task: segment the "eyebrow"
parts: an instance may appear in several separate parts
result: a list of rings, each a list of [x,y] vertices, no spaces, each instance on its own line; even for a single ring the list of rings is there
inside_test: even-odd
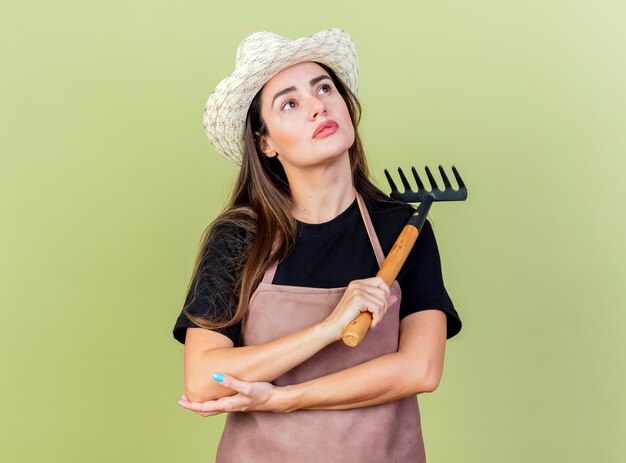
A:
[[[278,98],[283,95],[291,92],[296,90],[296,86],[291,86],[280,91],[275,94],[272,101],[272,106],[273,106],[277,98]],[[321,75],[317,77],[316,77],[309,81],[309,85],[312,86],[319,82],[320,81],[326,79],[330,79],[330,76],[326,75]]]

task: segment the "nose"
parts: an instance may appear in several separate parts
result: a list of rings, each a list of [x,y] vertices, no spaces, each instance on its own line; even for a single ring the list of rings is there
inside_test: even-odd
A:
[[[326,107],[323,101],[319,98],[313,95],[310,99],[310,116],[311,120],[315,120],[320,114],[326,114]]]

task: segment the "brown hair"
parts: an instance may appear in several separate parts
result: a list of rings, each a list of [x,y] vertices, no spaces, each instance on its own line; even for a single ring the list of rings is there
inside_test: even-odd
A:
[[[295,243],[296,233],[296,223],[291,214],[292,198],[284,169],[276,157],[267,157],[259,150],[253,133],[268,134],[268,130],[261,116],[261,91],[259,91],[251,103],[247,116],[244,137],[244,152],[241,168],[229,202],[221,213],[205,230],[188,289],[193,291],[191,300],[183,309],[183,313],[194,323],[203,328],[217,330],[231,326],[245,320],[251,296],[266,270],[275,262],[280,262],[289,252]],[[346,102],[355,131],[355,141],[349,149],[353,186],[366,200],[396,203],[379,190],[370,179],[365,155],[357,128],[361,115],[361,106],[355,95],[327,65],[317,63],[328,72],[338,91]],[[238,250],[228,255],[219,255],[228,263],[218,284],[213,276],[210,287],[206,282],[202,284],[201,272],[204,260],[218,237],[229,242],[228,248]],[[218,307],[223,308],[223,315],[211,319],[190,313],[188,309],[196,296],[209,290],[218,300]],[[272,251],[275,237],[278,246]]]

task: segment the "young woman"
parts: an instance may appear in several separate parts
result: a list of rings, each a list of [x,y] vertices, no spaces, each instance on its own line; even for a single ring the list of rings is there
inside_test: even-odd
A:
[[[365,157],[357,129],[361,108],[356,98],[358,79],[357,57],[353,42],[343,30],[331,29],[293,41],[269,32],[255,33],[243,40],[237,51],[236,70],[222,81],[208,99],[205,111],[205,131],[218,152],[242,166],[229,204],[207,230],[199,252],[184,307],[174,327],[174,337],[185,345],[185,393],[179,404],[204,416],[229,412],[217,455],[217,462],[335,461],[424,462],[425,458],[417,394],[436,390],[443,370],[445,341],[458,333],[462,323],[444,287],[438,250],[432,228],[428,220],[396,281],[389,287],[376,273],[414,209],[408,205],[391,200],[370,181]],[[341,342],[342,330],[362,311],[370,311],[374,318],[365,340],[354,349]]]

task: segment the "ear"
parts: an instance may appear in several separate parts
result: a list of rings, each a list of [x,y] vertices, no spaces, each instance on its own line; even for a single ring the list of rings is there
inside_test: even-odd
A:
[[[254,133],[255,140],[260,151],[264,153],[265,156],[270,157],[275,157],[277,154],[276,150],[273,147],[267,136],[259,134],[259,131]]]

